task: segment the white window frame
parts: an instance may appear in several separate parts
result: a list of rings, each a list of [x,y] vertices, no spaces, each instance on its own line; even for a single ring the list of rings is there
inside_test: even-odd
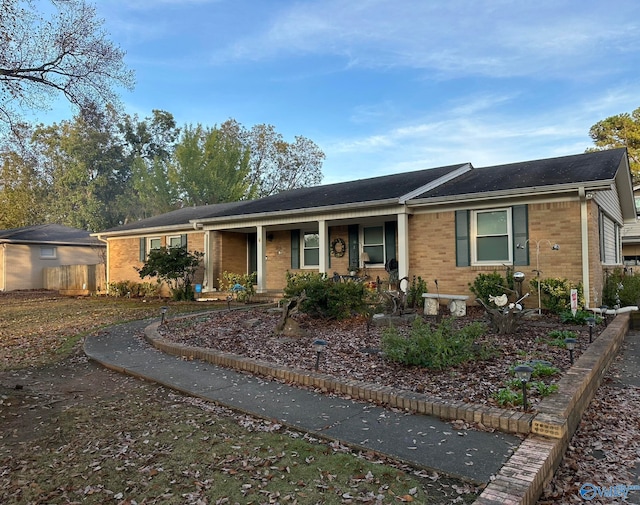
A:
[[[300,237],[301,244],[300,245],[300,264],[301,268],[310,269],[318,269],[320,264],[320,258],[319,231],[309,231],[301,230]],[[306,264],[305,259],[305,250],[313,250],[318,249],[318,264]],[[305,247],[306,243],[304,237],[308,235],[316,235],[318,239],[318,247]]]
[[[508,264],[509,265],[513,264],[513,230],[512,211],[511,207],[505,207],[503,208],[496,208],[477,210],[471,211],[470,235],[471,243],[471,264],[474,266],[482,266],[486,265],[493,266]],[[508,256],[506,259],[492,260],[478,260],[478,238],[477,223],[478,215],[492,212],[505,212],[507,217],[507,228],[506,232],[507,240],[507,252]],[[484,235],[481,237],[490,236],[505,236],[502,234]]]
[[[169,248],[175,247],[182,247],[182,236],[180,235],[176,235],[174,236],[168,236],[167,239],[167,244]],[[172,240],[174,240],[177,239],[179,245],[175,246],[171,244]]]
[[[160,249],[162,246],[162,241],[161,237],[149,237],[147,240],[147,256],[151,250]],[[152,247],[152,242],[154,241],[158,241],[159,243],[158,247]]]
[[[386,231],[384,223],[376,224],[375,222],[370,224],[360,226],[359,235],[360,235],[359,240],[360,244],[362,244],[362,249],[361,254],[366,252],[366,247],[378,247],[382,246],[382,250],[383,262],[379,263],[367,262],[366,267],[373,267],[384,266],[388,260],[386,257]],[[382,243],[368,244],[365,243],[365,228],[382,228]],[[364,265],[361,256],[358,260],[361,268],[365,266]]]
[[[40,249],[40,259],[45,260],[53,260],[57,259],[57,248],[54,246],[41,246]],[[50,253],[47,252],[50,251]]]

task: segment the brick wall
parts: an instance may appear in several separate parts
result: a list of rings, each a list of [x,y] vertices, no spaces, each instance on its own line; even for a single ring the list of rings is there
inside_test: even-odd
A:
[[[580,204],[576,201],[532,204],[528,205],[529,229],[529,265],[516,267],[526,275],[522,290],[532,292],[525,304],[529,307],[538,307],[537,292],[528,282],[536,277],[536,240],[540,240],[539,268],[542,272],[542,278],[551,277],[562,277],[579,283],[582,279],[582,259],[580,217]],[[455,211],[417,214],[409,216],[409,252],[410,276],[420,276],[427,281],[429,291],[436,292],[434,280],[438,280],[440,293],[472,295],[468,303],[473,303],[473,296],[469,291],[468,285],[473,282],[478,274],[506,270],[502,265],[460,267],[456,267],[455,232]],[[560,244],[560,251],[552,251],[548,241]]]
[[[110,238],[108,241],[108,279],[110,283],[125,281],[138,282],[136,283],[155,281],[149,278],[141,279],[136,268],[142,268],[143,264],[140,260],[140,236],[135,237],[117,238]],[[187,233],[187,247],[189,251],[204,251],[204,236],[203,232]],[[204,265],[202,265],[195,274],[195,283],[203,283],[203,277]],[[176,232],[165,236],[161,236],[157,234],[148,236],[160,237],[162,246],[166,245],[168,236],[175,236]]]

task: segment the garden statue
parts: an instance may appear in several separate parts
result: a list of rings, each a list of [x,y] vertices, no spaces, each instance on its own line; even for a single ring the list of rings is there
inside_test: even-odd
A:
[[[498,334],[509,334],[514,332],[520,324],[522,319],[532,311],[524,309],[521,302],[530,295],[527,293],[514,302],[508,304],[508,297],[506,293],[501,294],[503,295],[495,296],[489,295],[489,304],[480,298],[475,299],[485,308],[487,317],[491,326],[497,330]],[[495,307],[490,306],[491,302]]]

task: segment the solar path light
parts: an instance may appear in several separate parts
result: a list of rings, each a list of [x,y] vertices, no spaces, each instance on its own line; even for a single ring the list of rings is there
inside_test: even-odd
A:
[[[527,365],[519,365],[515,367],[514,371],[516,378],[520,380],[522,386],[523,402],[523,408],[526,413],[527,410],[527,402],[526,387],[528,382],[530,381],[533,368]]]

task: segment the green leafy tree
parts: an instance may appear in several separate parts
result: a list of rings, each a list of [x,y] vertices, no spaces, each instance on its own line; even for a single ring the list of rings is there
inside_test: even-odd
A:
[[[14,128],[13,142],[4,144],[0,150],[0,229],[7,229],[33,225],[44,222],[44,212],[43,203],[45,194],[42,185],[42,180],[38,171],[37,157],[31,148],[29,139],[33,131],[26,125],[22,124]]]
[[[117,131],[117,112],[112,108],[107,108],[106,112],[86,109],[72,120],[36,129],[34,136],[35,147],[40,151],[42,176],[48,191],[46,206],[48,220],[74,227],[95,231],[118,225],[123,221],[123,210],[118,204],[130,177],[130,171],[124,155],[122,143]]]
[[[0,123],[13,126],[19,122],[21,111],[46,109],[51,101],[62,96],[81,110],[94,104],[101,106],[118,100],[113,88],[121,86],[131,89],[135,80],[133,74],[123,63],[124,52],[109,41],[94,7],[81,0],[50,1],[48,6],[34,0],[0,0]]]
[[[183,206],[211,204],[243,200],[252,194],[249,177],[249,151],[238,137],[234,123],[223,123],[220,127],[208,128],[199,125],[185,128],[175,150],[174,177],[180,189]]]
[[[591,151],[603,150],[622,147],[626,147],[628,152],[629,157],[630,167],[636,181],[640,180],[640,106],[630,114],[624,113],[609,117],[597,123],[590,128],[589,134],[597,147],[586,150]]]
[[[121,197],[126,222],[137,219],[141,219],[175,210],[179,205],[179,191],[172,166],[175,147],[180,131],[172,115],[166,111],[154,110],[151,116],[139,121],[137,116],[125,115],[119,126],[123,139],[127,163],[131,171],[131,179]]]
[[[184,247],[161,247],[161,248],[150,251],[146,261],[142,267],[137,270],[141,278],[149,277],[153,278],[156,277],[160,280],[166,282],[174,299],[179,300],[194,300],[193,280],[204,254],[200,252],[190,252]]]

